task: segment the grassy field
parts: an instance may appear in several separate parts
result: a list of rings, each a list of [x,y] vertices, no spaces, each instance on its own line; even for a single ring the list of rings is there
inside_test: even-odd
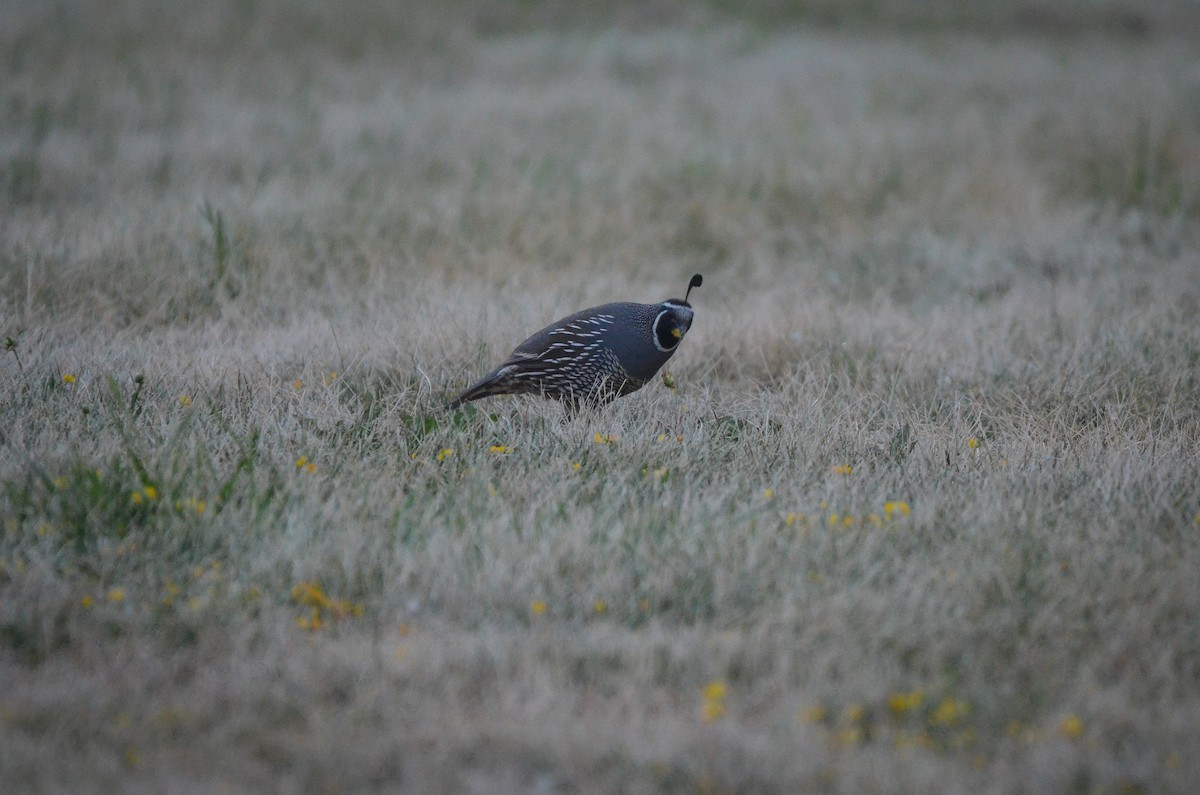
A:
[[[235,3],[0,4],[0,596],[0,788],[5,792],[704,792],[1189,793],[1200,778],[1200,17],[1192,3],[1057,2],[1036,13],[1017,3],[621,3],[609,19],[564,3]],[[655,301],[680,294],[699,270],[695,326],[668,367],[678,388],[656,383],[606,409],[567,420],[557,403],[499,397],[452,415],[443,402],[554,317],[609,300]]]

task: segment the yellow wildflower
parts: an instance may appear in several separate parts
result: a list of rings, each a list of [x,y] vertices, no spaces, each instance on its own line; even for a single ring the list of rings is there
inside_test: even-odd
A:
[[[293,587],[291,594],[293,601],[299,604],[328,609],[332,607],[333,603],[323,590],[320,584],[314,581],[304,581]]]
[[[858,723],[864,718],[866,713],[864,708],[858,704],[850,704],[844,709],[843,714],[846,719],[847,720],[852,723]]]
[[[120,602],[124,601],[126,595],[124,589],[119,587],[110,589],[107,593],[107,599],[111,602]]]
[[[95,602],[94,598],[89,595],[85,595],[81,600],[81,606],[85,608],[89,608],[93,606]]]
[[[1074,713],[1066,715],[1059,724],[1057,728],[1060,735],[1068,739],[1076,739],[1082,735],[1083,731],[1083,725],[1082,720]]]
[[[296,624],[299,628],[315,632],[321,628],[323,624],[319,608],[313,607],[308,616],[301,616],[296,619]]]
[[[767,487],[764,491],[764,498],[769,501],[773,498],[774,492],[773,488]]]
[[[547,610],[547,605],[545,601],[541,600],[533,600],[530,605],[530,611],[535,616],[541,616],[545,614]]]
[[[923,700],[923,692],[919,689],[907,692],[899,692],[891,694],[888,699],[888,707],[896,717],[901,717],[908,712],[919,708]]]
[[[148,485],[144,487],[143,491],[147,499],[151,501],[154,501],[158,499],[158,492],[156,487],[152,485]]]
[[[890,501],[885,503],[884,508],[885,518],[891,520],[895,514],[906,516],[910,514],[910,507],[906,502],[900,501]]]
[[[593,608],[594,612],[598,615],[604,614],[607,610],[607,606],[604,600],[596,599],[593,604]]]
[[[579,472],[581,468],[581,464],[578,462],[572,462],[571,467],[574,472]]]
[[[725,697],[728,689],[723,681],[715,680],[705,685],[703,689],[703,718],[705,722],[713,722],[725,714]]]
[[[296,379],[292,385],[293,390],[300,390],[303,385],[301,379]]]
[[[964,702],[947,695],[940,702],[929,718],[930,723],[939,726],[953,726],[959,723],[966,715],[968,711],[968,705]]]
[[[841,464],[834,467],[833,469],[834,473],[844,475],[850,475],[853,471],[853,466],[845,464]]]
[[[598,432],[594,436],[594,443],[598,445],[601,444],[611,444],[615,442],[615,437],[611,434],[602,434]]]
[[[182,406],[186,407],[191,405],[193,401],[191,397],[186,394],[182,394],[179,399]]]
[[[512,452],[513,448],[505,445],[493,445],[489,447],[489,454],[496,455],[506,455]]]
[[[65,384],[75,384],[76,378],[73,374],[67,373],[62,374],[62,379]]]
[[[974,437],[969,437],[967,440],[967,444],[969,448],[974,449],[978,448],[979,444],[978,440]]]
[[[446,459],[455,455],[455,451],[451,448],[444,448],[437,453],[436,459],[438,463],[445,461]]]

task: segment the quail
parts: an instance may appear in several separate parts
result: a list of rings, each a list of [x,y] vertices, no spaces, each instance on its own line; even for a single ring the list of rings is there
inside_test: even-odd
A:
[[[522,342],[501,365],[447,404],[452,409],[481,398],[504,394],[537,394],[563,402],[569,416],[585,405],[598,406],[639,389],[649,381],[671,357],[692,325],[694,312],[687,300],[692,289],[702,285],[702,274],[694,274],[683,299],[669,299],[653,305],[619,301],[586,309],[558,320]]]

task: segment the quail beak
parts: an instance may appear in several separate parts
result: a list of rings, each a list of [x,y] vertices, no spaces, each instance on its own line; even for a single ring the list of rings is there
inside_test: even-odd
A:
[[[680,339],[684,336],[683,331],[678,327],[676,327],[671,330],[671,334],[675,339]]]

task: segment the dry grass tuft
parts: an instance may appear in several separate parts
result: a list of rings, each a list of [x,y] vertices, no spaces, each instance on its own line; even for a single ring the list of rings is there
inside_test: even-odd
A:
[[[1062,2],[1040,16],[1014,4],[906,4],[627,5],[613,22],[560,3],[432,7],[360,1],[336,13],[279,3],[121,4],[110,14],[72,5],[13,4],[0,17],[0,651],[0,778],[11,791],[691,791],[1186,792],[1200,776],[1200,282],[1200,85],[1191,5]],[[677,295],[698,269],[697,324],[670,367],[679,390],[653,385],[609,409],[565,422],[552,404],[500,398],[450,416],[441,402],[542,323],[589,304]]]

